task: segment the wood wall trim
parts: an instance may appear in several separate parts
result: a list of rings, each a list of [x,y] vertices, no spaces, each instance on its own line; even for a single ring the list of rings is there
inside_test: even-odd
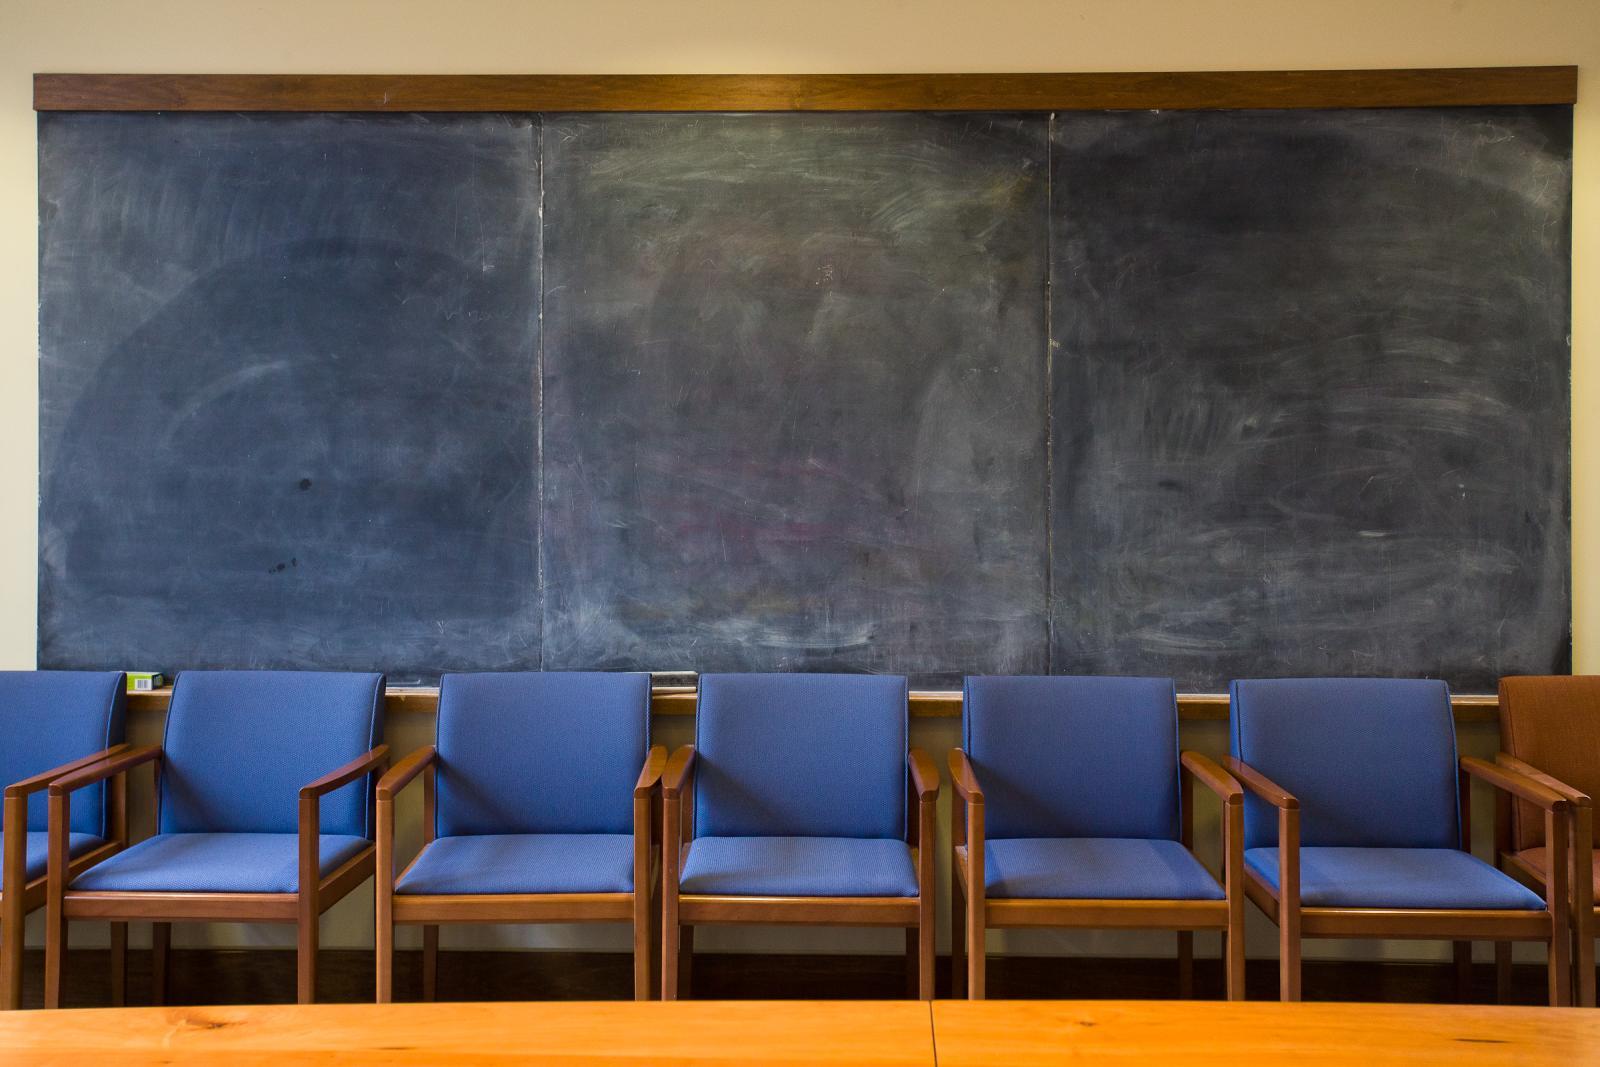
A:
[[[1021,111],[1157,109],[1350,108],[1572,104],[1577,98],[1577,69],[1574,65],[1413,69],[1082,73],[999,73],[584,75],[34,74],[34,108],[40,111],[470,112],[741,111]]]
[[[913,718],[960,718],[962,698],[960,691],[915,690],[910,692],[910,713]],[[1227,721],[1230,701],[1226,693],[1216,694],[1178,694],[1179,718],[1186,721]],[[437,711],[438,689],[433,687],[389,688],[386,694],[386,713],[410,713],[433,714]],[[696,690],[692,687],[657,686],[652,691],[652,710],[655,715],[693,716],[696,705]],[[1479,695],[1452,695],[1452,703],[1458,723],[1497,721],[1498,697],[1493,694]],[[171,686],[154,691],[128,694],[128,708],[136,712],[165,712],[170,700]]]

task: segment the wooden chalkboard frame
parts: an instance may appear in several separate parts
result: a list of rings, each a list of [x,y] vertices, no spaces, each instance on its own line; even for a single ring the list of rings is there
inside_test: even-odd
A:
[[[961,718],[964,695],[958,690],[910,690],[908,703],[910,717],[920,719]],[[1229,717],[1229,694],[1179,694],[1176,698],[1180,720],[1227,722]],[[402,713],[433,714],[437,711],[438,687],[391,687],[386,690],[386,710],[387,714]],[[694,716],[697,704],[697,690],[692,686],[657,686],[652,687],[652,713],[663,716]],[[1460,724],[1497,722],[1498,697],[1494,694],[1452,694],[1451,699],[1455,719]],[[140,713],[155,712],[166,713],[173,689],[168,686],[160,689],[128,694],[128,710]]]
[[[1082,73],[982,73],[587,75],[34,74],[34,108],[39,111],[427,112],[1009,111],[1332,108],[1369,108],[1573,104],[1578,96],[1576,66],[1327,70]]]

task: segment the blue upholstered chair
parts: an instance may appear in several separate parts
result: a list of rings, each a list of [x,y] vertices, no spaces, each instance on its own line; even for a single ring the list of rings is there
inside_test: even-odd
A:
[[[964,748],[950,751],[950,768],[956,796],[952,819],[952,941],[953,993],[981,1000],[985,993],[985,930],[999,925],[1165,929],[1178,931],[1181,993],[1192,995],[1192,939],[1195,929],[1224,933],[1228,999],[1243,999],[1242,789],[1212,761],[1194,752],[1179,753],[1176,697],[1170,678],[1056,677],[967,677],[963,710]],[[1194,779],[1216,793],[1223,806],[1224,885],[1192,853]]]
[[[170,698],[163,745],[133,748],[57,780],[49,788],[50,842],[45,1006],[58,1007],[69,919],[110,919],[115,935],[130,919],[154,922],[154,1000],[163,1002],[172,921],[292,922],[298,926],[298,1000],[314,1000],[319,916],[373,873],[371,778],[387,764],[387,747],[380,744],[385,679],[378,674],[253,671],[183,671]],[[65,863],[71,794],[145,764],[153,766],[158,783],[156,833],[75,876]]]
[[[441,680],[435,745],[416,751],[397,764],[378,784],[377,1000],[386,1003],[393,994],[393,928],[398,922],[424,926],[423,996],[434,999],[439,924],[454,922],[506,923],[632,921],[635,997],[648,999],[654,927],[651,887],[654,811],[666,749],[649,747],[650,677],[642,673],[529,673],[446,674]],[[420,775],[424,786],[424,846],[409,866],[396,878],[394,859],[395,796]]]
[[[1470,777],[1540,807],[1553,827],[1552,841],[1565,842],[1567,802],[1555,792],[1514,771],[1470,757],[1457,760],[1450,692],[1440,681],[1377,679],[1235,680],[1231,690],[1231,771],[1246,788],[1245,832],[1246,893],[1279,926],[1281,999],[1299,1000],[1301,937],[1454,939],[1463,993],[1470,974],[1471,940],[1539,940],[1550,946],[1550,1000],[1567,1004],[1570,994],[1567,885],[1560,876],[1545,900],[1470,853]],[[1563,848],[1554,869],[1568,870]]]
[[[61,776],[123,750],[125,711],[125,676],[119,672],[16,672],[0,672],[0,785],[4,785],[4,810],[0,846],[5,861],[0,897],[0,1008],[20,1008],[25,915],[45,903],[47,883],[47,807],[44,789]],[[81,872],[120,848],[126,836],[120,794],[101,786],[92,790],[75,811],[67,841],[67,853],[73,872]]]
[[[893,676],[799,674],[705,675],[700,678],[695,743],[675,751],[663,776],[663,998],[676,1000],[692,953],[692,926],[704,923],[795,923],[904,927],[921,999],[933,997],[934,899],[933,854],[938,775],[927,754],[907,748],[907,679]],[[684,793],[691,793],[691,817],[685,820]]]

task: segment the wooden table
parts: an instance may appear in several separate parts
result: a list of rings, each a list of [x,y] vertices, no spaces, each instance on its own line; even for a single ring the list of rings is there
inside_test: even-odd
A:
[[[511,1063],[544,1065],[687,1064],[934,1066],[928,1004],[910,1000],[891,1002],[560,1002],[96,1009],[0,1013],[0,1065],[59,1064],[86,1067],[213,1063],[282,1065],[305,1062],[352,1064],[452,1064]]]
[[[1600,1012],[1568,1009],[1444,1006],[1187,1002],[937,1001],[931,1007],[919,1002],[687,1002],[346,1005],[105,1009],[0,1013],[0,1061],[8,1065],[44,1064],[269,1063],[303,1062],[449,1064],[508,1062],[544,1064],[926,1065],[944,1067],[1077,1063],[1267,1065],[1382,1064],[1600,1064]]]
[[[1103,1001],[935,1001],[932,1008],[939,1067],[1059,1065],[1070,1056],[1073,1063],[1200,1065],[1312,1067],[1325,1064],[1468,1064],[1564,1065],[1600,1064],[1600,1010],[1453,1005]]]

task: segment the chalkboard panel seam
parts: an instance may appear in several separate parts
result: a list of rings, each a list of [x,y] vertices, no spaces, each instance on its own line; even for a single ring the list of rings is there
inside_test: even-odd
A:
[[[1045,501],[1044,625],[1046,672],[1055,674],[1055,597],[1053,563],[1055,557],[1054,490],[1054,403],[1045,403],[1044,451]],[[1052,292],[1050,264],[1056,262],[1051,214],[1054,202],[1053,184],[1056,114],[1052,112],[1046,122],[1045,183],[1043,228],[1047,266],[1043,286],[1045,389],[1047,397],[1054,397],[1054,342],[1052,318]]]
[[[537,339],[535,349],[535,383],[537,390],[536,434],[538,501],[537,537],[535,567],[540,600],[540,626],[541,638],[538,651],[538,666],[541,671],[545,668],[546,624],[545,617],[548,599],[545,571],[546,526],[545,482],[545,289],[545,239],[543,231],[545,212],[545,176],[547,165],[544,149],[544,121],[541,115],[532,125],[533,148],[538,167],[538,217],[540,221],[540,239],[538,248]]]
[[[595,112],[848,111],[1005,111],[1310,108],[1368,108],[1572,104],[1577,98],[1576,66],[1338,70],[1135,72],[590,75],[91,74],[42,72],[34,75],[34,108],[39,111]]]

